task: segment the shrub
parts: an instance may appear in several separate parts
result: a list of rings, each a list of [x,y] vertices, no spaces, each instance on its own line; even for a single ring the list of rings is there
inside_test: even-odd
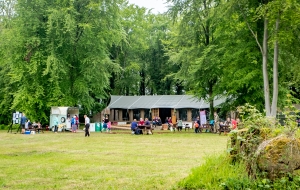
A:
[[[235,164],[232,164],[230,157],[225,154],[218,156],[212,156],[207,158],[204,164],[198,167],[193,169],[190,175],[178,183],[178,189],[211,189],[218,190],[216,189],[225,190],[259,190],[272,189],[276,190],[279,189],[283,189],[296,190],[300,188],[300,176],[295,176],[291,175],[277,179],[273,181],[266,178],[261,178],[251,179],[248,175],[246,169],[246,165],[240,162],[236,162]]]
[[[245,184],[249,184],[250,182],[247,175],[244,164],[240,162],[232,165],[230,158],[225,154],[218,156],[212,156],[207,158],[204,164],[192,170],[192,172],[189,176],[178,183],[178,187],[181,189],[223,189],[230,188],[234,185],[242,188]]]

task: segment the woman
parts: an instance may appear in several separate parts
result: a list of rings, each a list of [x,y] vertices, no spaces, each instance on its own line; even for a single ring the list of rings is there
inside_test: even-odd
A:
[[[72,132],[75,133],[76,133],[77,127],[76,116],[73,116],[72,120],[71,118],[71,124]]]

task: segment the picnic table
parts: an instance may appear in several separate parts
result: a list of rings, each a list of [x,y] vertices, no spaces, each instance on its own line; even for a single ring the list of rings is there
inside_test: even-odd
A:
[[[231,129],[229,128],[232,126],[228,125],[220,125],[219,132],[219,134],[220,136],[223,131],[224,133],[224,134],[228,132],[230,132]]]
[[[150,134],[153,134],[153,131],[151,130],[153,130],[151,126],[152,125],[138,125],[138,128],[142,130],[144,135],[145,133],[149,134],[150,131]]]
[[[200,132],[202,132],[202,130],[205,130],[206,133],[208,129],[210,133],[211,132],[213,131],[213,130],[211,125],[209,124],[202,124],[200,127]]]

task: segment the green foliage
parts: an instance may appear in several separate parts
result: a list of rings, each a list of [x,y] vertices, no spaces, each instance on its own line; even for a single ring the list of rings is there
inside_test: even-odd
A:
[[[265,189],[298,189],[300,186],[300,176],[293,176],[283,177],[279,179],[272,181],[266,178],[261,178],[253,179],[249,178],[246,169],[246,165],[241,162],[232,163],[230,158],[225,154],[218,155],[211,156],[206,159],[205,163],[198,167],[193,169],[190,175],[182,180],[178,184],[178,189],[218,189],[222,190],[239,189],[249,189],[247,190],[256,189],[262,190]]]
[[[0,48],[3,56],[2,65],[8,66],[7,76],[9,76],[8,85],[14,87],[10,92],[13,97],[11,109],[25,112],[27,116],[33,120],[47,121],[49,112],[51,106],[76,106],[81,105],[86,111],[93,110],[98,107],[96,102],[108,96],[107,90],[109,84],[110,72],[119,72],[119,65],[113,62],[109,58],[108,48],[114,44],[118,44],[124,37],[120,21],[119,5],[122,0],[116,0],[112,2],[104,0],[78,0],[67,2],[62,0],[56,1],[29,1],[19,0],[15,9],[16,15],[12,21],[12,27],[6,29],[1,36],[7,40],[0,44]]]
[[[237,111],[238,111],[242,119],[242,123],[239,124],[240,131],[234,130],[229,133],[230,138],[228,152],[230,153],[231,157],[234,162],[239,162],[241,161],[247,165],[247,171],[250,176],[255,178],[260,176],[264,176],[263,171],[259,171],[257,167],[257,157],[258,155],[257,150],[259,146],[262,142],[278,136],[284,134],[292,138],[298,130],[294,117],[290,116],[286,116],[285,121],[285,126],[281,126],[280,123],[273,118],[266,117],[261,113],[253,106],[246,104],[246,105],[238,107]]]
[[[189,176],[178,183],[178,186],[183,189],[221,189],[221,187],[228,187],[232,186],[232,181],[235,179],[239,179],[239,183],[233,184],[237,187],[241,185],[246,182],[246,184],[249,183],[248,177],[245,169],[245,165],[241,163],[232,164],[230,158],[229,160],[226,154],[223,154],[218,156],[217,155],[206,158],[205,163],[198,167],[193,169],[191,174]]]

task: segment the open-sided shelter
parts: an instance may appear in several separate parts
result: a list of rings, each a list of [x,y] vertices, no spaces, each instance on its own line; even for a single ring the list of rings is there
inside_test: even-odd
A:
[[[208,103],[202,99],[200,100],[196,98],[191,95],[164,95],[142,96],[119,96],[111,95],[111,101],[107,108],[111,109],[109,112],[109,117],[110,121],[119,121],[117,122],[131,121],[134,119],[145,118],[149,118],[160,117],[164,121],[166,117],[179,118],[185,121],[191,121],[199,115],[200,110],[209,110],[209,103]],[[218,99],[214,101],[214,106],[218,106],[220,104],[224,102],[224,99]]]

